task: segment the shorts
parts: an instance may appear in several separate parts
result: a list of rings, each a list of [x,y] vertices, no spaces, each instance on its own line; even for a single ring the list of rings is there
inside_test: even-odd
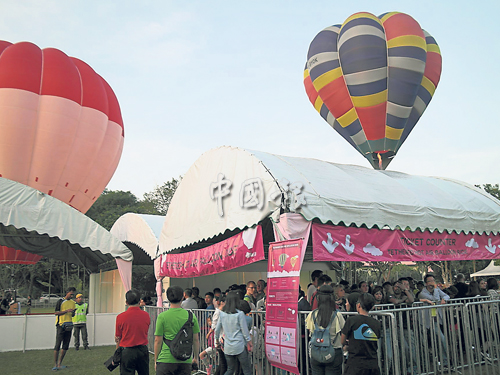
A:
[[[68,331],[64,330],[61,326],[57,325],[56,328],[56,341],[54,349],[55,351],[59,351],[62,342],[62,349],[64,350],[68,350],[69,348],[69,344],[71,339],[72,331]]]

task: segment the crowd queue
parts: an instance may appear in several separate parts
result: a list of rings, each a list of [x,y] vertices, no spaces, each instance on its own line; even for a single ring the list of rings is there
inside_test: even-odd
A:
[[[251,375],[254,369],[257,375],[267,373],[264,358],[264,324],[265,314],[257,314],[252,318],[252,311],[266,311],[266,280],[259,280],[240,285],[232,285],[224,291],[219,288],[206,292],[202,298],[197,287],[183,289],[178,286],[170,286],[166,292],[166,310],[159,314],[154,329],[154,362],[157,375],[171,374],[188,375],[198,368],[198,361],[203,361],[206,374]],[[432,274],[427,274],[422,281],[415,282],[412,278],[402,277],[394,282],[385,282],[380,287],[364,281],[351,285],[343,280],[336,285],[329,276],[316,269],[311,275],[311,282],[306,291],[298,290],[298,310],[309,312],[302,324],[312,336],[321,331],[327,331],[332,355],[330,361],[318,360],[313,355],[307,360],[303,357],[299,359],[302,369],[307,361],[313,375],[340,374],[379,375],[380,371],[377,355],[379,341],[384,339],[382,323],[369,315],[369,311],[380,305],[408,306],[418,302],[425,304],[444,304],[451,299],[482,296],[500,299],[498,280],[493,278],[465,283],[464,275],[458,274],[454,285],[441,289]],[[120,366],[120,374],[149,374],[148,332],[151,324],[150,314],[143,307],[153,304],[149,297],[143,297],[134,289],[126,293],[127,310],[117,316],[115,331],[116,352],[110,360],[110,366]],[[76,302],[72,300],[76,292],[75,288],[69,288],[65,297],[56,305],[56,343],[54,352],[55,372],[65,367],[61,364],[68,348],[72,330],[75,335],[75,350],[80,346],[79,336],[81,332],[84,349],[89,349],[85,326],[88,304],[83,303],[81,294],[76,295]],[[190,310],[206,310],[201,314],[192,314]],[[345,316],[338,312],[357,313]]]

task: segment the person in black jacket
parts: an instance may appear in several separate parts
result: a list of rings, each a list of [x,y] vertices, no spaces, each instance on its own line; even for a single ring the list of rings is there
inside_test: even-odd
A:
[[[192,298],[196,301],[198,305],[198,309],[206,309],[207,307],[207,305],[204,299],[200,297],[199,296],[200,291],[198,287],[193,287],[192,290],[192,294],[193,294]]]
[[[456,277],[456,282],[454,286],[457,288],[458,292],[455,296],[455,298],[463,298],[467,297],[468,287],[468,286],[465,282],[465,277],[462,273],[458,273]]]

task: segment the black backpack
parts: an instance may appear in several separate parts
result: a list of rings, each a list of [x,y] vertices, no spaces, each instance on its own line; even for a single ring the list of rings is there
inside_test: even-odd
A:
[[[176,335],[173,340],[168,340],[163,337],[164,343],[168,346],[173,357],[178,360],[185,361],[191,358],[193,346],[193,316],[192,312],[188,310],[188,319],[181,328]]]
[[[312,313],[315,326],[315,328],[311,336],[309,344],[309,353],[310,357],[314,359],[320,363],[329,363],[333,362],[335,355],[335,350],[330,335],[330,328],[337,314],[336,310],[332,315],[332,317],[326,328],[321,328],[318,324],[316,319],[317,319],[318,310],[316,310]]]

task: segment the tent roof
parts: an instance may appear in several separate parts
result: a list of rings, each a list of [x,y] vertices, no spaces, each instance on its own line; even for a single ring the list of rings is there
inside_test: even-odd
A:
[[[493,276],[500,275],[500,266],[496,266],[495,264],[495,260],[492,260],[488,266],[482,270],[479,271],[470,275],[472,277],[491,276]]]
[[[116,220],[109,232],[123,242],[134,252],[134,264],[153,264],[152,260],[157,257],[158,243],[165,216],[159,215],[151,215],[131,213],[126,213]],[[143,259],[142,255],[146,255],[147,259]]]
[[[255,225],[268,216],[277,220],[280,210],[300,213],[305,219],[337,224],[396,229],[453,231],[497,233],[500,229],[500,202],[472,185],[444,178],[415,176],[393,171],[378,171],[359,166],[338,164],[319,160],[275,155],[267,153],[224,146],[204,153],[190,168],[180,183],[169,207],[160,238],[160,253],[164,253],[215,237],[226,232]],[[246,201],[251,191],[262,206],[250,207],[252,200]],[[278,191],[284,192],[282,203]],[[219,193],[225,196],[218,200]]]
[[[108,231],[80,212],[59,200],[30,187],[4,178],[0,178],[0,244],[25,251],[87,267],[92,271],[98,271],[99,265],[118,257],[127,261],[132,261],[133,256],[131,251]]]

